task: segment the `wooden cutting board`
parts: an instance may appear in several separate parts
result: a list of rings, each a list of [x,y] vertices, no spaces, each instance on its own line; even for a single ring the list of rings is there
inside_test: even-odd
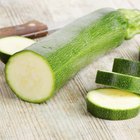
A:
[[[114,57],[122,57],[131,59],[138,60],[138,51],[140,44],[140,36],[137,36],[133,39],[125,42],[118,48],[100,58],[84,69],[80,72],[64,86],[54,98],[47,102],[43,104],[30,104],[22,101],[15,96],[6,84],[4,76],[4,64],[0,61],[0,140],[140,140],[140,116],[130,120],[122,121],[108,121],[96,118],[92,116],[88,113],[86,109],[85,98],[87,91],[95,88],[99,86],[94,82],[97,69],[106,70],[111,70],[112,65]],[[140,1],[138,0],[129,1],[125,0],[70,0],[72,1],[64,0],[23,0],[25,1],[17,0],[0,0],[0,27],[15,25],[24,23],[32,19],[36,19],[45,23],[47,23],[50,28],[59,26],[63,24],[67,24],[75,19],[99,8],[106,7],[111,7],[118,8],[122,7],[129,8],[140,8]]]

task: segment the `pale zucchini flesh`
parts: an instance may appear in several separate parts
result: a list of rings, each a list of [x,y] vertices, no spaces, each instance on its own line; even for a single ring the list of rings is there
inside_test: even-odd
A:
[[[87,95],[86,102],[87,100],[87,109],[90,113],[96,117],[109,120],[118,120],[129,119],[134,117],[138,115],[139,111],[140,103],[140,97],[137,95],[133,93],[116,89],[108,88],[104,88],[106,89],[97,89],[89,92]]]
[[[19,36],[12,36],[8,37],[2,38],[0,40],[0,58],[2,61],[2,62],[6,63],[10,57],[12,55],[26,48],[35,43],[35,41],[31,39]]]
[[[7,81],[8,82],[11,88],[17,96],[21,98],[23,100],[25,100],[29,102],[39,103],[44,101],[50,98],[53,92],[54,88],[54,77],[53,72],[49,64],[44,58],[37,54],[33,52],[29,51],[25,52],[26,51],[22,52],[20,52],[24,54],[23,55],[15,54],[13,58],[8,61],[8,65],[6,65],[6,72],[5,70],[6,76],[8,72],[8,76]],[[22,65],[22,67],[17,67],[18,65]],[[14,61],[14,59],[16,59],[19,61]],[[11,82],[12,80],[12,84]]]

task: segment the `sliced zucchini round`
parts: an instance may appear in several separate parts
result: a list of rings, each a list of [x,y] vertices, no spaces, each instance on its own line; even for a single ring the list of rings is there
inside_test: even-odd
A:
[[[19,36],[12,36],[10,37],[1,38],[0,41],[0,58],[2,61],[2,62],[6,64],[11,55],[12,55],[17,52],[18,52],[35,43],[35,42],[34,40]]]
[[[114,62],[112,71],[114,72],[130,75],[140,77],[140,62],[136,61],[129,60],[125,59],[117,58],[113,60],[115,61]]]
[[[137,95],[133,93],[116,89],[112,89],[110,88],[108,89],[99,89],[91,91],[87,94],[87,99],[86,97],[87,105],[87,109],[90,113],[96,117],[109,120],[120,120],[129,119],[135,117],[139,113],[140,103],[140,97]]]
[[[132,92],[139,94],[140,94],[140,79],[139,77],[129,76],[131,75],[126,75],[118,73],[113,72],[99,71],[97,73],[96,79],[96,83],[107,85],[115,88],[121,89]]]
[[[25,51],[25,50],[18,53],[14,54],[8,61],[5,67],[5,71],[6,79],[7,83],[9,84],[11,88],[17,96],[23,100],[34,103],[40,103],[47,100],[48,99],[53,95],[54,87],[54,83],[55,83],[54,79],[54,75],[52,70],[49,64],[46,59],[38,54],[31,51]],[[19,67],[19,65],[22,65],[22,67]],[[16,58],[16,62],[15,60]]]

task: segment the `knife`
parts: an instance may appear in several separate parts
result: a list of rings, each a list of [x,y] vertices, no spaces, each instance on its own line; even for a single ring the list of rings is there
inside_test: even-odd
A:
[[[30,21],[26,23],[14,26],[4,27],[5,28],[0,28],[0,39],[1,37],[14,36],[22,36],[34,39],[35,38],[37,38],[45,36],[54,32],[60,29],[62,27],[52,28],[53,29],[48,29],[48,26],[45,24],[41,22],[36,20],[31,20],[33,21]]]

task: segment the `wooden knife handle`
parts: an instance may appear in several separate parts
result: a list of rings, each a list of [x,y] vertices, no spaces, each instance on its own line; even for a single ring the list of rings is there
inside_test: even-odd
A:
[[[48,34],[47,29],[48,29],[47,25],[44,24],[36,20],[31,20],[33,21],[30,21],[24,24],[14,26],[2,28],[0,28],[0,39],[1,37],[14,36],[24,36],[30,38],[36,38],[46,36]]]

